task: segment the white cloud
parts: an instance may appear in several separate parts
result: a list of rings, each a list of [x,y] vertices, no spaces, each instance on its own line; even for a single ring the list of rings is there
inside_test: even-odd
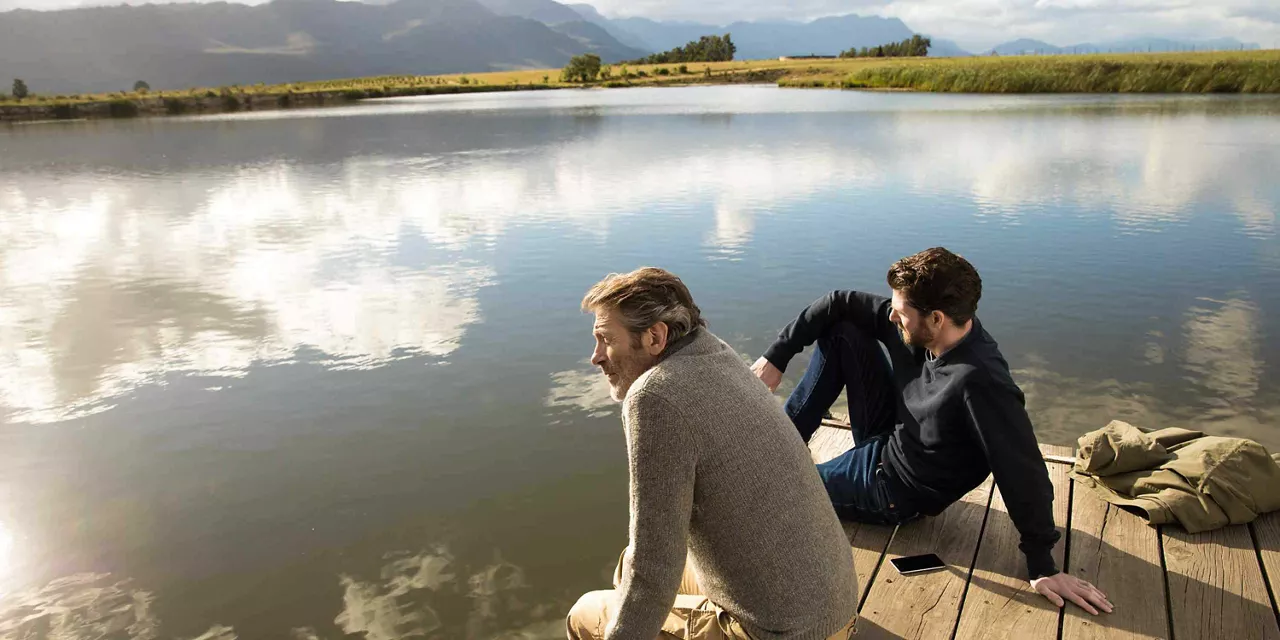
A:
[[[799,0],[795,2],[741,2],[734,0],[711,0],[696,3],[685,0],[593,0],[594,6],[607,16],[696,21],[722,25],[741,20],[804,20],[851,13],[900,18],[914,30],[957,42],[977,52],[1006,41],[1026,37],[1044,40],[1059,46],[1146,36],[1197,39],[1229,37],[1280,49],[1280,12],[1271,0],[1215,0],[1210,2],[1151,0]],[[14,8],[55,9],[102,4],[119,4],[114,0],[0,0],[0,11]],[[138,0],[130,0],[127,4],[143,4]],[[245,4],[259,4],[255,1],[241,1]]]

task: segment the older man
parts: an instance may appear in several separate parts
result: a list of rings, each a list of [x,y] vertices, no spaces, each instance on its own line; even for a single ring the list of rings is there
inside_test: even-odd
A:
[[[567,616],[568,637],[574,639],[646,640],[653,638],[773,640],[846,639],[851,633],[857,605],[855,576],[850,548],[807,450],[790,420],[733,349],[709,332],[687,288],[676,275],[653,267],[612,275],[595,285],[583,299],[583,309],[595,313],[593,362],[607,376],[614,400],[622,402],[629,463],[630,509],[629,543],[623,555],[613,590],[591,592],[582,597]]]

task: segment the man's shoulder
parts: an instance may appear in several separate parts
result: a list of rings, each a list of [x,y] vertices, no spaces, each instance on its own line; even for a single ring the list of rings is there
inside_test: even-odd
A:
[[[1017,390],[1008,364],[997,344],[986,331],[982,330],[959,356],[949,363],[952,375],[961,378],[966,389],[989,389],[996,388]]]

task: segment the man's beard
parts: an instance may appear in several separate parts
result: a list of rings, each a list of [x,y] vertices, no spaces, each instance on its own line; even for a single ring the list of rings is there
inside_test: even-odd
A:
[[[638,353],[610,363],[604,368],[604,372],[608,378],[610,386],[610,394],[612,399],[617,402],[622,402],[630,388],[639,377],[656,363],[657,359],[643,353]]]
[[[923,348],[934,340],[937,334],[931,333],[927,333],[927,330],[922,329],[915,333],[911,333],[901,326],[898,329],[903,342],[910,346]]]

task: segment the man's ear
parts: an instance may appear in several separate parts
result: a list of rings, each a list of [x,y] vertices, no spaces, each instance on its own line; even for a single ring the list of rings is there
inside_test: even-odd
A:
[[[645,331],[642,345],[649,356],[658,356],[666,349],[669,332],[669,327],[663,322],[659,321]]]
[[[947,318],[945,314],[939,310],[935,310],[930,312],[929,316],[930,324],[940,329],[947,321]]]

